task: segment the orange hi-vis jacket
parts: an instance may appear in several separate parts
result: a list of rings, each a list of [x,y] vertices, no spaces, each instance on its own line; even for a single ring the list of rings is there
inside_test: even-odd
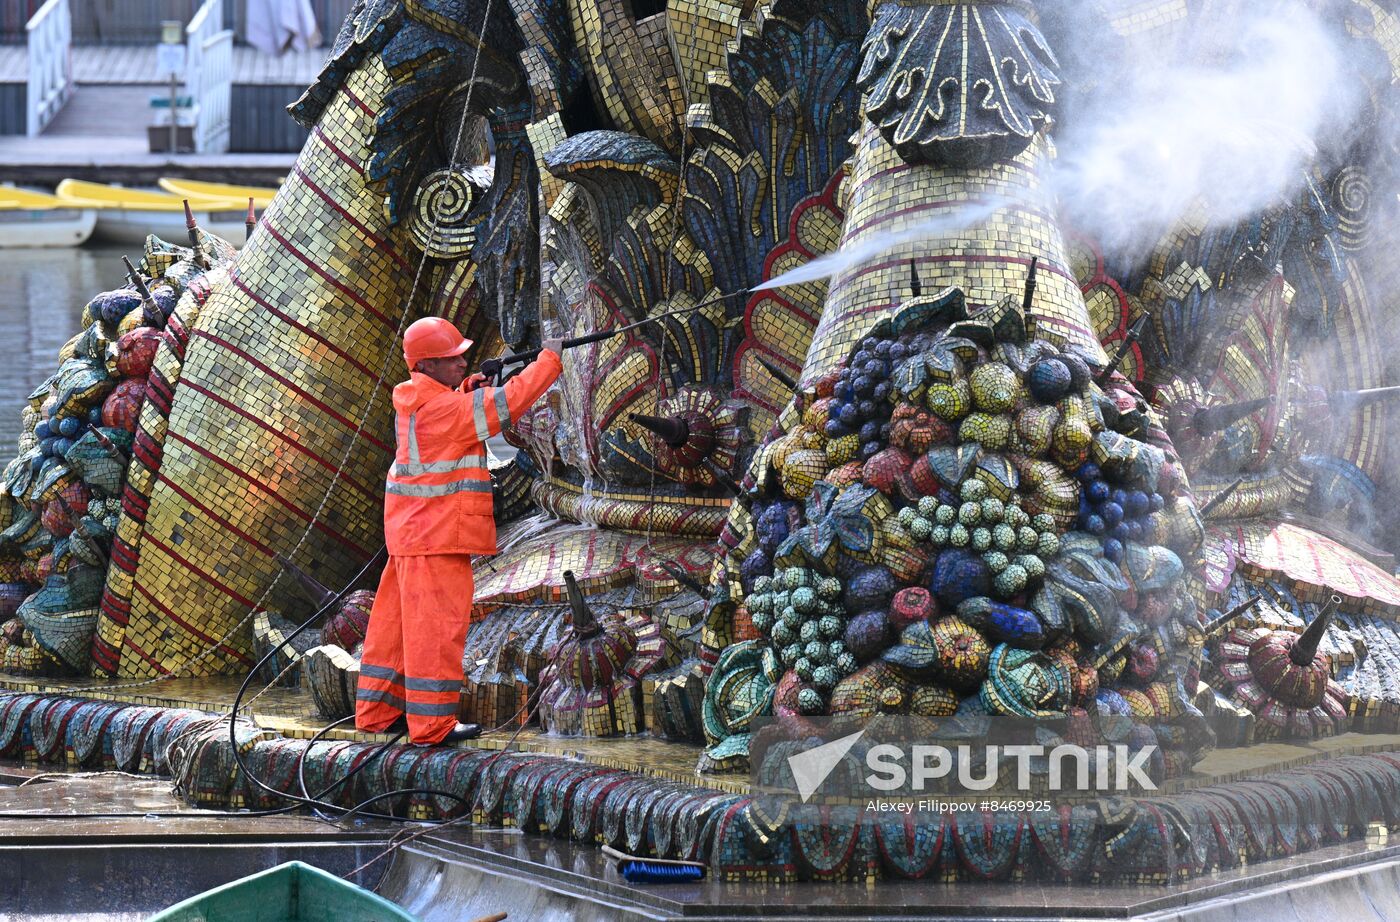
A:
[[[537,359],[502,387],[482,387],[469,392],[451,389],[418,371],[392,391],[396,417],[396,457],[386,480],[385,537],[389,554],[396,557],[441,554],[494,554],[497,549],[490,475],[487,464],[486,439],[498,434],[550,388],[563,368],[559,355],[544,349]]]

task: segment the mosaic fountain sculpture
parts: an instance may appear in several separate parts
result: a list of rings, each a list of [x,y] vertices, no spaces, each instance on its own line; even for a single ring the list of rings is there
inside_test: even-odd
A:
[[[1372,127],[1309,162],[1298,198],[1224,229],[1184,222],[1122,271],[1061,219],[1047,186],[1057,105],[1092,65],[1056,57],[1058,18],[1029,0],[943,3],[675,0],[653,9],[622,1],[363,0],[349,17],[320,79],[292,109],[312,134],[280,193],[241,252],[202,236],[189,248],[149,243],[139,285],[97,297],[55,378],[33,395],[0,510],[4,670],[136,679],[243,672],[256,642],[307,608],[279,553],[326,585],[343,585],[380,544],[379,482],[390,453],[388,387],[402,375],[398,334],[418,315],[445,315],[477,342],[474,358],[655,318],[625,334],[568,352],[560,385],[510,433],[521,454],[497,470],[502,553],[477,569],[477,619],[468,642],[463,716],[492,726],[514,720],[534,695],[550,729],[603,736],[639,731],[705,745],[702,768],[742,768],[756,716],[980,713],[1128,717],[1164,750],[1158,775],[1180,777],[1214,743],[1400,726],[1400,585],[1392,575],[1394,534],[1373,510],[1396,486],[1387,475],[1386,367],[1374,333],[1393,312],[1383,241],[1368,226],[1391,211],[1400,182],[1385,166],[1397,98],[1388,80],[1368,87]],[[1245,817],[1260,804],[1225,793],[1001,823],[1039,849],[982,851],[957,823],[932,838],[853,823],[782,832],[736,798],[711,797],[687,840],[730,874],[777,878],[1019,874],[1160,879],[1290,852],[1296,840],[1223,841],[1174,852],[1163,811],[1208,818],[1227,801]],[[751,290],[821,255],[944,216],[951,219],[831,279]],[[1337,26],[1358,61],[1400,60],[1400,22],[1379,5],[1333,3]],[[1198,13],[1166,0],[1093,21],[1108,45],[1127,35],[1169,43],[1194,29]],[[1358,798],[1357,778],[1393,785],[1394,763],[1373,759],[1344,780],[1280,774],[1281,798]],[[1307,832],[1314,846],[1362,829],[1376,811]],[[982,221],[950,220],[977,202],[992,203]],[[225,782],[207,801],[238,801]]]

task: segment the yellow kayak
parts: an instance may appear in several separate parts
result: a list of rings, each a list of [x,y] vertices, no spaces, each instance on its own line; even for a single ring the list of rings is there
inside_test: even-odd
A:
[[[127,188],[65,178],[58,186],[55,195],[69,207],[77,207],[183,213],[183,201],[185,197],[164,192]],[[246,197],[241,204],[233,199],[204,199],[197,202],[191,199],[191,205],[200,211],[233,211],[246,208]]]
[[[153,234],[166,241],[182,241],[186,238],[184,208],[184,196],[173,195],[163,191],[135,189],[70,179],[65,179],[57,186],[56,195],[66,207],[92,209],[97,216],[94,237],[108,242],[135,245],[143,244],[147,235]],[[241,241],[245,234],[244,225],[247,203],[246,196],[242,202],[228,199],[191,199],[190,204],[197,224],[205,230],[231,241]]]
[[[0,186],[0,210],[21,210],[44,211],[77,207],[71,202],[50,194],[11,186]]]
[[[260,210],[267,208],[278,191],[277,189],[164,177],[158,180],[159,186],[168,192],[191,200],[192,206],[204,201],[213,200],[238,202],[245,206],[249,198],[253,198],[255,207]]]
[[[80,206],[46,193],[0,184],[0,250],[43,247],[68,247],[81,245],[95,232],[96,210]]]

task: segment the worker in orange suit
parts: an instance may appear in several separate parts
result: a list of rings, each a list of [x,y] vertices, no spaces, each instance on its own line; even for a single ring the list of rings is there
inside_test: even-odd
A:
[[[529,408],[556,380],[562,369],[560,339],[546,339],[538,358],[502,387],[488,387],[480,374],[467,381],[465,352],[472,344],[445,318],[425,318],[411,324],[404,336],[405,360],[412,375],[393,389],[397,449],[386,483],[384,526],[389,557],[376,594],[363,649],[357,695],[356,727],[374,733],[398,728],[404,717],[411,742],[423,746],[474,738],[481,727],[456,721],[463,680],[463,655],[473,602],[472,554],[496,554],[496,535],[486,442]]]

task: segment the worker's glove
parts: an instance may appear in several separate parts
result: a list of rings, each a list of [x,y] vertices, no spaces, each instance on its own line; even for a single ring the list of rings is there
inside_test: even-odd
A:
[[[468,393],[475,390],[486,386],[490,383],[490,379],[484,373],[474,373],[464,380],[461,388],[464,393]]]

